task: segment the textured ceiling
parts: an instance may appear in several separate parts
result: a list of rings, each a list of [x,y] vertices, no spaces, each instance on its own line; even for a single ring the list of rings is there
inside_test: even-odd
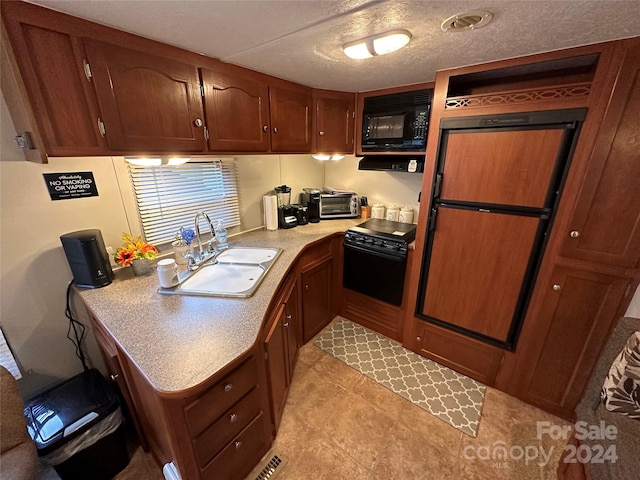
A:
[[[390,0],[290,0],[286,1],[254,0],[221,1],[217,0],[35,0],[34,3],[253,69],[313,87],[347,91],[364,91],[434,80],[436,70],[502,59],[610,40],[640,35],[640,23],[634,20],[640,10],[640,0],[623,1],[543,0],[430,1]],[[411,43],[402,50],[383,56],[358,61],[347,58],[340,48],[344,43],[395,28],[408,29],[413,35]],[[473,31],[449,33],[440,30],[441,22],[450,16],[478,9],[493,12],[493,20],[488,26]]]

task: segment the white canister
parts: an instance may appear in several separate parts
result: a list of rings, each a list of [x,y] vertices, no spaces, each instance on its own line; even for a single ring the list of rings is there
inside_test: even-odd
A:
[[[399,221],[399,219],[400,207],[396,205],[390,205],[387,209],[386,218],[387,220],[394,221]]]
[[[409,207],[404,207],[400,210],[399,217],[399,221],[403,223],[413,223],[413,209]]]
[[[371,210],[371,218],[385,219],[385,206],[380,203],[376,203],[378,204],[374,204]]]
[[[161,287],[166,288],[170,288],[175,286],[179,284],[178,275],[178,267],[174,259],[164,259],[157,262],[157,273],[159,281]]]

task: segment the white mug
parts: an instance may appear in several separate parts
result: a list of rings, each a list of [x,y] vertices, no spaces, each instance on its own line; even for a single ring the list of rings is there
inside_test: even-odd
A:
[[[159,282],[161,287],[166,288],[170,288],[175,286],[179,284],[178,277],[178,267],[174,259],[164,259],[157,262],[157,271]]]

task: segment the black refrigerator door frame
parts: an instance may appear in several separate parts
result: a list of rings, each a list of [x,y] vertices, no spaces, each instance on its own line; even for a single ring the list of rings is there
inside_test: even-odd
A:
[[[437,161],[433,175],[428,218],[425,248],[423,252],[416,304],[414,315],[418,318],[509,351],[515,351],[540,266],[548,240],[581,127],[587,112],[586,108],[541,112],[531,112],[512,114],[489,115],[445,119],[441,119],[436,157]],[[529,258],[507,339],[502,341],[421,313],[423,312],[429,269],[437,223],[438,208],[458,208],[478,211],[537,217],[541,219]],[[543,208],[461,201],[440,198],[448,135],[452,132],[502,131],[544,129],[559,128],[564,129],[564,133],[548,188]]]

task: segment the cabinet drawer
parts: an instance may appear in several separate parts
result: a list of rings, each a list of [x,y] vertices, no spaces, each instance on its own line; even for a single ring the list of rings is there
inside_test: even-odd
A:
[[[192,437],[196,437],[201,433],[214,421],[252,389],[257,385],[257,366],[253,357],[233,371],[185,409],[185,415]]]
[[[267,450],[269,438],[265,433],[265,418],[261,412],[249,426],[248,426],[228,444],[226,448],[205,467],[201,471],[203,480],[234,480],[244,478],[254,467],[261,457]]]
[[[224,414],[193,441],[194,449],[199,466],[203,467],[230,441],[241,431],[260,413],[260,399],[257,387],[239,402],[224,413]]]

